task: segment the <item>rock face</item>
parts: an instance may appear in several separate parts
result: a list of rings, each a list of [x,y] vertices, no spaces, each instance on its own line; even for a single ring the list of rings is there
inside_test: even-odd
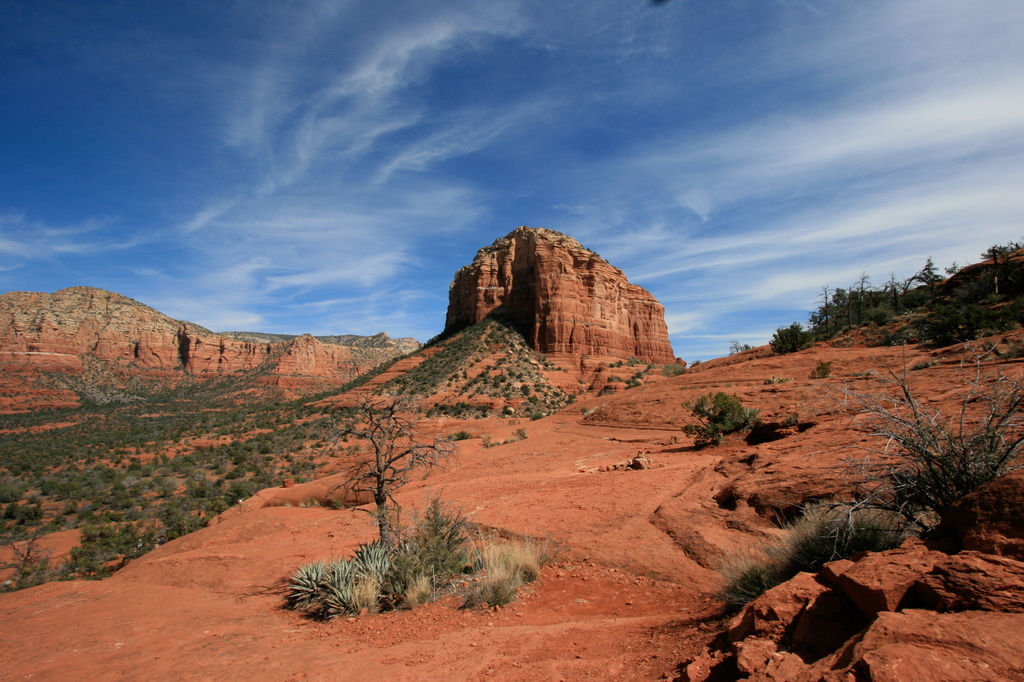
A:
[[[992,481],[964,498],[948,512],[944,526],[955,536],[932,544],[909,538],[900,548],[878,553],[864,553],[826,564],[818,575],[803,573],[769,590],[745,606],[729,625],[727,648],[713,646],[686,664],[684,679],[693,682],[719,679],[732,665],[738,673],[730,678],[769,682],[831,682],[837,680],[921,682],[1024,679],[1024,564],[1019,553],[1020,520],[1024,514],[1019,470]]]
[[[957,541],[963,549],[979,551],[1024,560],[1024,524],[1021,520],[1024,513],[1024,469],[1019,469],[984,485],[951,507],[943,517],[943,526]]]
[[[172,387],[185,378],[203,380],[252,373],[253,383],[274,389],[284,397],[342,385],[388,359],[406,353],[405,345],[393,342],[384,334],[368,337],[338,337],[353,345],[324,343],[311,336],[288,337],[276,343],[223,337],[192,323],[175,320],[122,295],[90,287],[75,287],[52,293],[16,292],[0,295],[0,366],[2,370],[0,411],[76,406],[83,395],[99,402],[136,399],[148,389]]]
[[[473,324],[489,316],[509,322],[526,337],[532,348],[542,353],[598,356],[626,360],[634,356],[648,363],[663,364],[675,362],[664,318],[664,309],[648,291],[627,281],[624,274],[570,237],[548,229],[521,227],[479,251],[471,264],[458,270],[450,289],[446,331]]]

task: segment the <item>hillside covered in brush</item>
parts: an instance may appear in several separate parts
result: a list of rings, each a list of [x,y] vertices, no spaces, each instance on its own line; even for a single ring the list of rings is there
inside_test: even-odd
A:
[[[868,345],[891,345],[919,341],[940,347],[971,341],[1015,328],[1024,323],[1024,241],[994,245],[985,251],[980,262],[965,266],[954,263],[941,274],[930,257],[922,269],[908,278],[900,280],[891,275],[888,281],[874,286],[866,273],[847,288],[823,287],[820,305],[811,313],[804,343],[834,339],[859,329]]]

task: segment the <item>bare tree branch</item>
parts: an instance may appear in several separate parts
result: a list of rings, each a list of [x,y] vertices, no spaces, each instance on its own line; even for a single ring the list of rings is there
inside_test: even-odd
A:
[[[327,441],[336,446],[338,442],[352,438],[366,442],[367,446],[349,469],[347,479],[327,492],[325,498],[342,487],[348,487],[354,493],[369,493],[376,506],[376,515],[382,541],[390,545],[393,540],[393,523],[389,510],[389,501],[397,508],[393,495],[400,488],[418,477],[424,477],[433,469],[446,466],[457,454],[456,444],[448,438],[423,439],[415,425],[415,401],[406,395],[388,396],[359,395],[354,416],[343,423],[330,422]]]
[[[843,402],[862,416],[861,427],[869,444],[854,445],[866,455],[848,460],[847,465],[858,484],[861,501],[857,504],[896,512],[916,530],[926,530],[949,507],[984,483],[1024,465],[1024,377],[984,372],[983,360],[986,354],[969,347],[974,353],[973,361],[966,367],[956,413],[948,416],[941,409],[924,406],[908,384],[905,365],[901,375],[887,367],[888,376],[879,376],[881,385],[873,392],[856,391],[846,386]]]

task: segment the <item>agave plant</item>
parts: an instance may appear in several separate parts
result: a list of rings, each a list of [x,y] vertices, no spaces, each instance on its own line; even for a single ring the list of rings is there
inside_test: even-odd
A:
[[[330,563],[318,588],[321,596],[317,616],[324,619],[330,619],[351,611],[357,574],[356,567],[352,560],[337,560]]]
[[[327,572],[328,566],[324,561],[316,561],[299,567],[292,575],[286,600],[286,607],[292,609],[304,609],[310,607],[320,600],[321,594],[321,585]]]
[[[392,561],[391,551],[385,544],[379,541],[361,545],[357,550],[352,560],[359,575],[371,577],[381,584],[385,581],[391,569]]]

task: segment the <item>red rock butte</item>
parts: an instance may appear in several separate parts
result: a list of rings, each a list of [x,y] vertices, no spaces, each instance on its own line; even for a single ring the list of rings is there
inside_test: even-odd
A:
[[[524,335],[533,349],[546,354],[586,355],[626,360],[635,357],[648,363],[663,364],[676,362],[664,318],[664,307],[644,288],[628,282],[623,272],[572,238],[553,230],[523,226],[478,251],[472,263],[458,270],[450,288],[446,331],[470,325],[489,317],[508,322]]]

